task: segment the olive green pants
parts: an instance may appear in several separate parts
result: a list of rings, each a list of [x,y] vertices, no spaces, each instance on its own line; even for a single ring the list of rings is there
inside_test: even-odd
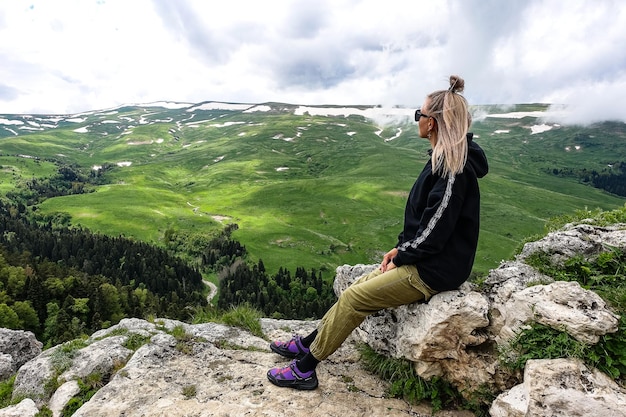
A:
[[[318,328],[318,333],[310,348],[312,355],[321,362],[337,350],[354,329],[360,325],[367,316],[381,310],[420,301],[426,301],[436,292],[423,283],[418,274],[416,267],[412,265],[405,265],[383,273],[379,268],[368,274],[361,277],[343,292],[337,301],[327,312],[322,319]]]

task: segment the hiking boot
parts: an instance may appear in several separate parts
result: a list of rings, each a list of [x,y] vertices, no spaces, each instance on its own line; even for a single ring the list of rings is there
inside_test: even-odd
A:
[[[271,369],[267,372],[267,376],[270,382],[280,387],[287,387],[299,390],[315,390],[318,386],[318,381],[315,370],[304,373],[298,370],[295,359],[290,365],[284,368],[275,368]]]
[[[289,358],[294,359],[300,359],[305,356],[309,352],[309,348],[304,347],[302,344],[301,337],[297,335],[295,335],[290,341],[286,342],[275,341],[270,344],[271,350],[280,355]]]

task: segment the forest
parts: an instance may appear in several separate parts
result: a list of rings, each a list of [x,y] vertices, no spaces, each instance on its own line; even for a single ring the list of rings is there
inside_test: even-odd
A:
[[[312,270],[308,273],[304,268],[297,268],[294,277],[288,270],[280,268],[278,272],[272,276],[268,275],[261,260],[251,268],[247,263],[239,260],[220,272],[219,307],[225,309],[232,305],[247,304],[253,306],[263,312],[265,316],[276,318],[302,319],[319,318],[332,306],[336,299],[332,286],[323,281],[322,274]]]
[[[57,216],[52,218],[37,215],[36,203],[51,196],[87,192],[95,178],[81,175],[77,168],[62,166],[54,177],[39,181],[31,180],[8,195],[9,201],[0,202],[0,327],[30,330],[49,347],[115,324],[125,317],[160,317],[189,321],[198,309],[208,308],[202,274],[217,274],[219,281],[218,309],[227,309],[234,305],[247,304],[269,316],[287,318],[319,318],[335,300],[331,285],[324,281],[321,274],[313,270],[309,274],[302,268],[297,269],[295,275],[282,268],[272,277],[265,270],[262,260],[249,267],[245,247],[231,238],[231,233],[238,228],[236,224],[227,225],[218,235],[194,239],[184,233],[168,230],[161,247],[121,236],[115,237],[95,233],[80,227],[68,227],[69,219]]]
[[[613,194],[626,197],[626,162],[618,162],[611,164],[599,172],[596,170],[588,170],[584,168],[569,168],[559,169],[555,168],[550,171],[554,175],[564,177],[573,177],[584,183],[593,185],[593,187],[601,189]]]
[[[14,207],[0,202],[0,327],[29,329],[50,346],[116,323],[124,317],[146,317],[151,315],[188,320],[189,314],[187,307],[204,305],[202,276],[198,269],[190,267],[179,258],[170,255],[163,249],[122,237],[111,237],[92,233],[80,228],[53,228],[52,224],[39,225],[31,221]]]

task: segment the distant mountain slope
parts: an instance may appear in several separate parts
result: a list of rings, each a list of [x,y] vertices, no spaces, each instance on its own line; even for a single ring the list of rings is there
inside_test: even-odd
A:
[[[280,267],[314,267],[332,274],[336,265],[374,262],[394,244],[401,224],[406,194],[427,159],[428,142],[419,138],[412,117],[414,109],[361,106],[307,106],[279,103],[248,104],[207,102],[195,104],[162,102],[68,115],[0,115],[0,192],[5,193],[33,178],[51,176],[60,164],[71,164],[102,179],[95,192],[51,198],[38,206],[40,214],[69,213],[72,222],[100,232],[160,243],[169,230],[205,234],[227,223],[237,223],[240,229],[232,236],[242,242],[254,259],[261,258],[270,272]],[[490,174],[481,182],[483,199],[482,230],[476,268],[483,272],[507,258],[523,238],[542,231],[547,218],[585,208],[611,209],[623,205],[625,200],[582,183],[577,174],[563,174],[583,169],[601,171],[615,162],[626,161],[624,124],[606,123],[585,127],[567,127],[543,121],[546,105],[521,105],[506,109],[495,106],[473,107],[475,140],[487,151],[491,166]]]

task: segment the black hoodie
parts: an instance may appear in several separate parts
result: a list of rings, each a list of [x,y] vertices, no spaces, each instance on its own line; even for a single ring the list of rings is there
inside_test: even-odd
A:
[[[444,178],[432,172],[432,165],[430,159],[413,185],[406,204],[403,231],[398,235],[398,255],[392,260],[396,266],[407,265],[415,265],[422,280],[432,289],[438,291],[457,289],[469,276],[474,262],[479,232],[480,202],[480,193],[477,179],[485,176],[488,171],[487,159],[482,149],[471,140],[473,136],[471,132],[467,135],[468,145],[468,155],[466,165],[461,173]]]

